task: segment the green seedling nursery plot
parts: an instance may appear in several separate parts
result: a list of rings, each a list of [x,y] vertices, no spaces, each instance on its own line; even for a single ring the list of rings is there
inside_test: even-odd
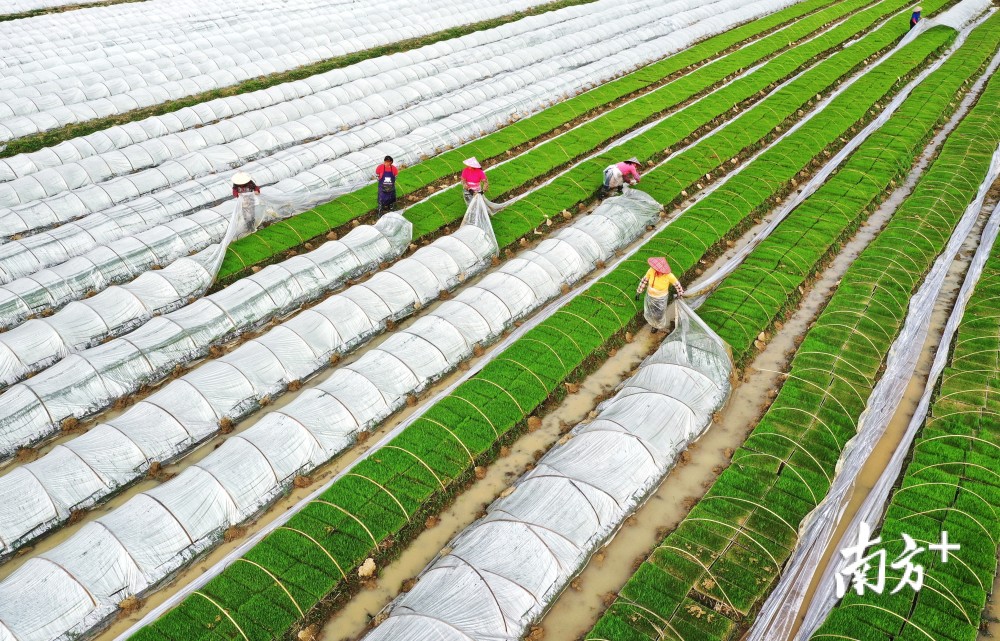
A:
[[[889,558],[895,559],[904,548],[903,533],[911,537],[922,547],[939,543],[946,531],[950,541],[961,543],[961,550],[953,551],[947,563],[936,553],[919,558],[927,578],[922,591],[903,590],[887,599],[849,592],[811,639],[835,638],[849,630],[854,639],[917,638],[967,640],[978,639],[982,614],[996,573],[1000,522],[996,508],[998,496],[997,403],[992,394],[996,384],[1000,345],[996,307],[1000,249],[995,245],[964,314],[952,348],[951,360],[938,383],[936,399],[910,452],[910,460],[890,502],[880,529],[874,528]],[[998,92],[995,86],[982,97],[978,118],[968,123],[988,130],[996,128],[987,115],[986,100],[995,108]],[[980,169],[990,154],[986,144],[970,151],[969,165]],[[900,579],[900,571],[889,570],[890,582]],[[983,132],[983,137],[996,143],[996,133]]]
[[[855,433],[856,420],[877,380],[889,348],[902,323],[909,300],[982,181],[999,138],[988,124],[1000,85],[993,81],[941,150],[940,155],[886,227],[850,267],[827,306],[802,341],[781,390],[763,418],[704,497],[623,588],[620,597],[588,635],[590,639],[649,639],[658,625],[693,631],[681,638],[737,639],[770,589],[796,541],[800,522],[825,494],[844,443]],[[954,101],[998,49],[997,20],[992,18],[971,35],[963,47],[918,87],[885,126],[885,133],[905,128],[908,135],[895,137],[890,148],[878,147],[880,132],[855,152],[839,173],[781,225],[797,231],[780,246],[793,254],[776,268],[774,249],[760,252],[783,235],[781,227],[750,256],[704,306],[706,318],[731,340],[735,352],[753,353],[753,337],[785,309],[762,295],[735,296],[735,282],[754,292],[754,273],[769,263],[777,277],[763,290],[792,297],[809,275],[808,260],[818,261],[852,223],[878,200],[892,179],[906,171],[932,129],[954,106]],[[867,195],[834,208],[828,204],[839,183],[858,184],[857,168],[871,165],[878,154],[883,185],[869,184]],[[888,638],[879,635],[857,637],[859,626],[848,623],[851,610],[846,605],[837,612],[840,632],[850,630],[851,638]],[[717,613],[711,625],[685,604],[692,601]],[[650,579],[664,573],[674,577],[668,588],[650,589]],[[646,608],[658,613],[653,621],[636,614]],[[803,226],[811,215],[814,226]]]
[[[168,614],[136,635],[139,639],[228,638],[243,633],[249,638],[269,638],[295,626],[322,597],[328,605],[346,599],[356,581],[354,570],[369,555],[380,561],[391,557],[470,476],[476,466],[491,459],[499,447],[516,437],[533,411],[564,394],[562,383],[574,380],[603,360],[635,323],[638,308],[631,296],[647,256],[660,252],[665,245],[685,239],[695,228],[706,241],[703,254],[673,257],[678,272],[691,270],[700,258],[740,225],[743,217],[731,221],[727,230],[706,226],[727,192],[719,189],[651,239],[637,253],[518,340],[371,457],[362,462],[278,530],[272,533],[246,555],[247,562],[235,563]],[[805,156],[782,177],[770,174],[772,181],[759,191],[763,203],[784,188],[851,127],[864,122],[876,102],[883,100],[954,38],[954,30],[938,29],[927,32],[864,76],[801,129],[774,146],[737,177],[750,176],[756,168],[768,168],[768,153],[782,158],[811,141],[814,155]],[[274,580],[252,586],[240,579],[254,563],[263,567],[281,583],[302,581],[294,603]],[[800,89],[799,107],[816,95],[812,84]],[[762,107],[786,97],[780,93],[763,100]],[[855,44],[854,56],[864,56],[863,40]],[[853,69],[853,57],[833,68]],[[664,167],[649,173],[649,181],[669,170]],[[779,112],[768,130],[787,119]],[[701,143],[707,146],[723,136],[719,133]],[[823,64],[837,65],[839,53]],[[901,34],[894,32],[885,37],[890,42]]]

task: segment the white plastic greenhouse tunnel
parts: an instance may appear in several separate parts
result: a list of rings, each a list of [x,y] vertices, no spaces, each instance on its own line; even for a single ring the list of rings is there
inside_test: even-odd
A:
[[[175,380],[119,416],[56,448],[39,460],[15,469],[0,478],[0,501],[19,507],[0,513],[0,557],[13,552],[25,542],[66,521],[72,511],[87,508],[141,477],[152,463],[174,460],[218,431],[222,420],[237,421],[257,409],[262,399],[276,397],[292,383],[305,380],[330,364],[330,358],[348,353],[385,329],[388,321],[401,319],[483,269],[498,252],[486,210],[479,206],[455,233],[438,239],[362,283],[346,289],[231,352]],[[383,218],[390,228],[409,230],[409,223],[394,213]],[[360,417],[368,410],[358,409]]]
[[[411,241],[412,226],[398,214],[383,217],[375,226],[359,226],[338,241],[328,242],[309,253],[251,275],[211,295],[148,322],[126,335],[78,353],[73,353],[37,376],[11,387],[0,395],[0,456],[7,457],[24,447],[57,433],[65,419],[85,417],[169,374],[175,367],[207,353],[211,346],[250,330],[357,275],[377,270],[381,263],[402,253]],[[36,354],[58,350],[66,334],[77,335],[103,328],[106,322],[90,307],[82,303],[69,308],[69,320],[56,327],[39,320],[48,330],[23,333],[14,330],[10,333],[16,341],[0,341],[0,361],[7,362],[6,373]],[[135,299],[120,297],[120,307],[112,311],[123,315],[138,304]],[[241,387],[230,382],[226,387],[231,394]],[[166,407],[176,407],[171,401]]]
[[[0,185],[0,236],[10,236],[67,222],[181,183],[233,168],[324,136],[334,136],[322,145],[307,145],[280,156],[298,158],[300,169],[405,135],[417,127],[547,79],[576,70],[584,64],[600,63],[601,68],[617,62],[602,60],[620,51],[620,46],[643,44],[658,30],[630,36],[641,25],[658,21],[683,0],[661,3],[650,0],[631,0],[630,14],[615,21],[612,29],[607,24],[615,8],[608,5],[582,17],[564,22],[544,43],[518,47],[525,38],[508,39],[466,52],[471,59],[433,62],[433,75],[414,78],[399,72],[362,78],[341,87],[313,93],[308,100],[300,99],[170,137],[182,140],[222,140],[176,158],[163,158],[168,140],[152,140],[160,151],[155,158],[138,148],[92,157]],[[260,184],[268,184],[289,174],[262,166],[250,166]],[[209,180],[224,183],[224,176],[211,176]],[[363,165],[363,176],[370,174],[371,164]],[[627,42],[613,42],[616,34]]]
[[[391,19],[373,14],[366,5],[340,0],[268,0],[255,4],[253,21],[233,12],[231,3],[215,0],[150,0],[84,11],[74,11],[0,24],[0,38],[16,55],[5,56],[6,68],[0,88],[0,142],[74,123],[119,114],[227,86],[398,41],[417,38],[446,29],[512,14],[543,4],[548,0],[508,0],[469,7],[457,12],[449,0],[397,0]],[[111,43],[102,35],[110,31],[121,34]]]
[[[0,584],[0,641],[38,641],[84,634],[114,614],[123,598],[146,593],[197,554],[219,542],[224,530],[255,515],[292,482],[295,475],[310,470],[350,446],[360,432],[370,429],[473,353],[474,346],[494,340],[518,320],[561,295],[563,286],[575,283],[618,250],[638,238],[660,213],[660,205],[643,192],[631,191],[625,196],[606,200],[596,210],[509,261],[421,317],[315,387],[304,390],[279,412],[271,412],[172,480],[137,496],[85,526],[56,548],[33,557]],[[23,505],[30,491],[36,513],[27,518],[8,501],[0,502],[12,531],[30,529],[53,514],[47,503],[55,497],[80,501],[79,490],[104,493],[150,462],[141,448],[160,445],[168,457],[176,447],[161,440],[171,432],[183,443],[189,426],[216,426],[211,403],[231,398],[232,365],[225,384],[199,389],[178,382],[173,393],[186,395],[171,404],[185,415],[172,415],[156,405],[134,410],[129,422],[110,421],[87,450],[76,450],[72,441],[51,456],[50,486],[31,489],[33,474],[23,475],[16,490]],[[330,320],[309,310],[268,333],[259,342],[292,337],[285,327],[298,322],[301,333],[283,347],[284,363],[331,351]],[[267,376],[261,370],[284,366],[262,359],[262,351],[242,362],[242,371],[251,376]],[[68,461],[86,456],[96,467]],[[127,460],[133,469],[116,466]],[[303,339],[317,342],[303,348]]]
[[[656,488],[685,449],[702,434],[728,397],[733,366],[726,344],[681,301],[677,304],[678,326],[620,387],[614,397],[599,405],[597,417],[575,427],[488,508],[486,515],[457,535],[418,577],[414,587],[387,606],[388,616],[364,638],[368,641],[431,639],[462,641],[521,638],[596,552]]]
[[[32,213],[31,223],[38,227],[79,215],[79,204],[51,200],[55,195],[155,167],[162,172],[133,175],[128,182],[102,196],[93,190],[76,192],[85,204],[105,206],[109,196],[144,194],[170,180],[176,183],[181,177],[202,175],[207,168],[226,169],[289,146],[385,117],[391,130],[401,131],[401,124],[418,122],[413,114],[400,120],[401,110],[460,88],[468,92],[472,84],[487,77],[497,80],[536,63],[604,40],[658,14],[649,14],[651,2],[634,0],[628,8],[639,14],[611,31],[605,25],[614,7],[607,2],[550,13],[384,58],[373,59],[272,88],[215,100],[196,107],[113,127],[48,148],[0,161],[0,206],[16,210],[0,210],[4,236],[28,228],[25,220],[19,223],[15,212]],[[27,209],[21,206],[49,198],[46,204]],[[537,41],[542,30],[547,35],[543,45]],[[181,163],[171,171],[167,161]],[[564,73],[574,70],[566,65],[559,65]],[[604,32],[594,29],[605,24]]]

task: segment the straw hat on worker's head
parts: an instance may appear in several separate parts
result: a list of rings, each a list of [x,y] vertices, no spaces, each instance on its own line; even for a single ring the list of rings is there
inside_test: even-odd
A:
[[[481,166],[478,160],[474,157],[470,157],[464,161],[465,165],[472,168],[481,169]]]
[[[633,157],[623,162],[632,164],[638,166],[641,164],[637,157]]]
[[[232,180],[234,185],[244,185],[248,183],[252,180],[250,175],[244,172],[238,172],[233,176]]]
[[[647,260],[650,267],[651,267],[660,273],[671,273],[671,269],[668,263],[664,257],[652,257]]]
[[[916,6],[914,9],[915,12],[920,12],[922,11],[922,7],[920,6]]]

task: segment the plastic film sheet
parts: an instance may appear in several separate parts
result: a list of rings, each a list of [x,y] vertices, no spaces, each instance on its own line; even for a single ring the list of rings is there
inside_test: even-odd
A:
[[[68,417],[82,418],[107,407],[117,400],[163,378],[176,367],[207,353],[210,347],[262,325],[270,319],[287,312],[358,275],[375,270],[383,262],[399,255],[407,248],[412,237],[412,225],[398,214],[387,214],[374,226],[359,226],[340,240],[328,242],[311,252],[268,267],[239,281],[220,291],[151,320],[124,336],[70,355],[33,378],[13,386],[0,396],[0,453],[9,456],[22,447],[52,435]],[[73,303],[51,319],[35,321],[0,336],[0,363],[5,363],[4,376],[13,376],[15,365],[20,365],[22,376],[31,360],[48,351],[52,360],[66,350],[64,340],[107,332],[109,324],[95,310],[108,311],[105,306],[98,307]],[[133,290],[124,302],[138,316],[143,309]],[[104,291],[114,303],[118,289]],[[118,310],[120,320],[127,320],[129,310]],[[232,394],[241,388],[238,384],[227,387]],[[244,212],[239,201],[235,216]]]
[[[712,416],[728,399],[732,366],[727,346],[683,303],[677,303],[678,325],[657,351],[641,364],[636,374],[621,384],[615,396],[599,406],[597,417],[574,428],[489,508],[485,516],[461,532],[419,576],[415,586],[387,607],[388,617],[364,638],[369,641],[396,639],[489,640],[521,638],[598,549],[613,537],[626,518],[654,491],[683,451],[710,425]]]
[[[593,216],[615,219],[619,236],[602,235],[601,261],[637,238],[658,216],[661,206],[646,194],[632,190],[628,195],[607,200],[593,212],[518,257],[522,260],[508,262],[363,355],[316,386],[305,391],[278,412],[272,412],[172,480],[151,491],[143,493],[86,526],[59,546],[30,560],[0,584],[0,629],[10,629],[20,641],[45,640],[83,633],[116,611],[118,603],[129,595],[145,592],[200,551],[219,541],[226,527],[252,516],[289,486],[295,476],[329,459],[353,443],[359,431],[369,430],[405,404],[408,396],[427,387],[473,353],[473,346],[493,339],[547,300],[525,290],[523,276],[537,262],[580,267],[552,277],[544,292],[553,298],[559,295],[562,284],[571,284],[596,266],[572,259],[579,236],[571,232]],[[159,405],[175,411],[165,429],[181,424],[196,425],[199,417],[190,391],[188,397]],[[104,546],[109,530],[120,536],[100,570],[83,552]],[[163,414],[151,409],[135,420],[136,429],[151,432],[150,420]],[[137,563],[138,570],[107,579],[107,568]],[[201,397],[200,386],[187,376],[162,391],[185,385]],[[291,329],[302,314],[257,340],[262,342],[283,328]],[[129,428],[117,420],[108,425],[127,433]],[[100,430],[101,426],[71,442],[67,448]],[[30,602],[19,597],[28,589],[36,596]],[[57,555],[63,560],[57,570],[49,560]],[[261,456],[252,456],[245,443],[253,444]],[[509,297],[510,292],[523,292],[520,301]],[[123,538],[117,529],[140,536]],[[472,205],[486,206],[479,198]],[[204,405],[213,401],[202,396]]]
[[[193,256],[181,258],[161,270],[145,272],[133,281],[120,286],[112,286],[90,298],[71,303],[54,315],[30,320],[0,335],[0,386],[10,385],[54,363],[73,352],[94,346],[107,339],[133,330],[155,316],[170,312],[203,295],[214,281],[230,242],[254,230],[263,220],[279,218],[270,203],[257,204],[258,196],[243,195],[228,206],[231,212],[228,228],[222,242],[212,245]],[[310,283],[302,287],[304,296],[308,297],[311,290],[319,291],[330,285],[329,277],[335,282],[341,279],[346,265],[355,260],[352,254],[342,252],[345,258],[338,263],[309,263],[289,275],[301,284]],[[295,204],[307,209],[309,201],[325,201],[329,195],[311,194]],[[276,205],[283,210],[296,211],[286,199]],[[25,306],[15,310],[14,319],[26,314],[31,310]],[[392,249],[398,252],[403,241],[399,240]],[[386,237],[395,238],[396,234],[387,232]]]

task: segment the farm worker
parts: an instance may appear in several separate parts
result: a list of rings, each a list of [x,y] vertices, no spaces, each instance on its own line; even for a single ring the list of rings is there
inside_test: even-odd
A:
[[[464,188],[464,195],[466,203],[469,204],[475,194],[484,194],[488,189],[488,180],[478,160],[474,157],[470,157],[464,161],[465,167],[462,172],[462,181]]]
[[[260,194],[260,189],[252,179],[250,175],[244,172],[237,172],[233,177],[232,191],[234,198],[239,198],[241,205],[241,218],[243,222],[244,231],[253,231],[256,227],[257,223],[256,216],[256,204],[254,195]]]
[[[670,285],[675,288],[678,295],[683,296],[684,291],[678,279],[672,273],[669,265],[664,257],[654,257],[648,259],[649,269],[641,280],[635,296],[636,301],[645,289],[647,293],[644,304],[644,317],[651,326],[653,334],[662,329],[666,329],[668,324],[667,313]]]
[[[910,29],[914,28],[920,20],[921,16],[922,7],[918,6],[914,8],[914,9],[910,19]]]
[[[386,155],[383,164],[377,166],[375,172],[378,184],[378,207],[379,213],[386,211],[391,211],[396,200],[396,178],[400,170],[393,163],[393,157]]]
[[[613,189],[617,189],[620,195],[623,190],[623,185],[626,181],[631,185],[639,184],[640,178],[639,169],[640,163],[636,156],[625,161],[610,165],[604,171],[604,180],[602,190],[602,196],[606,196]]]

